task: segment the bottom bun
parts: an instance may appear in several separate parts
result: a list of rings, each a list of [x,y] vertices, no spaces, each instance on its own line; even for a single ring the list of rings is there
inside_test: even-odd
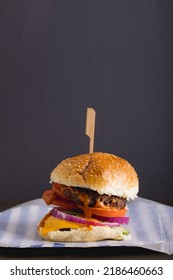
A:
[[[131,239],[131,236],[123,226],[116,227],[100,226],[89,226],[91,227],[86,227],[74,229],[71,229],[67,231],[58,230],[49,232],[45,235],[42,235],[42,227],[38,227],[38,231],[41,237],[46,240],[56,242],[89,242],[103,240],[107,239],[120,240],[127,240]]]

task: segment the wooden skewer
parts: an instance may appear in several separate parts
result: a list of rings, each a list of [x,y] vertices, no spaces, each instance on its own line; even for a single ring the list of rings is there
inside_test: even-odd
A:
[[[94,149],[94,141],[95,125],[95,117],[96,113],[94,109],[92,108],[87,108],[86,121],[86,132],[85,130],[86,135],[90,138],[89,153],[93,153]]]

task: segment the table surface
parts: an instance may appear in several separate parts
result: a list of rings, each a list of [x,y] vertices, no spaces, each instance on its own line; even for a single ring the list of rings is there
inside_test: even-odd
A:
[[[130,259],[135,260],[139,259],[142,260],[157,260],[161,259],[166,260],[173,260],[173,255],[169,255],[146,249],[138,247],[127,247],[108,247],[88,248],[8,248],[0,247],[0,259],[7,259],[5,260],[12,259],[57,259],[62,260],[67,259],[65,260],[89,259],[114,259],[123,260],[121,259],[128,260]],[[0,212],[23,202],[25,201],[3,201],[5,202],[0,201]],[[163,201],[162,203],[173,206],[173,201]]]

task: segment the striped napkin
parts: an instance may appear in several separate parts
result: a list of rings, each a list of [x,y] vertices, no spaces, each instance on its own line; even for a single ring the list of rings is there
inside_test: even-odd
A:
[[[137,246],[169,254],[173,254],[173,207],[168,206],[149,200],[138,197],[138,198],[133,201],[128,202],[128,216],[130,216],[130,223],[125,227],[128,227],[132,235],[132,239],[127,241],[121,241],[107,240],[95,242],[62,243],[61,242],[57,243],[45,241],[41,239],[37,232],[37,226],[42,217],[51,209],[51,207],[47,207],[42,199],[37,199],[16,206],[0,213],[0,247],[30,247],[34,248],[47,247],[81,247],[126,246]]]

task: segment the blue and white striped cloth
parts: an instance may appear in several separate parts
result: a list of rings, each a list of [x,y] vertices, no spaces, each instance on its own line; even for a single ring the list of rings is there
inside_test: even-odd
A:
[[[37,232],[37,225],[42,218],[48,211],[51,207],[47,207],[42,199],[37,199],[16,206],[0,213],[0,246],[3,247],[44,247],[83,247],[116,246],[134,246],[141,247],[169,254],[173,254],[173,207],[168,206],[149,200],[138,197],[138,198],[133,201],[128,202],[128,216],[130,216],[130,221],[127,226],[131,233],[133,239],[126,241],[121,241],[107,240],[96,242],[61,243],[48,242],[41,239]]]

